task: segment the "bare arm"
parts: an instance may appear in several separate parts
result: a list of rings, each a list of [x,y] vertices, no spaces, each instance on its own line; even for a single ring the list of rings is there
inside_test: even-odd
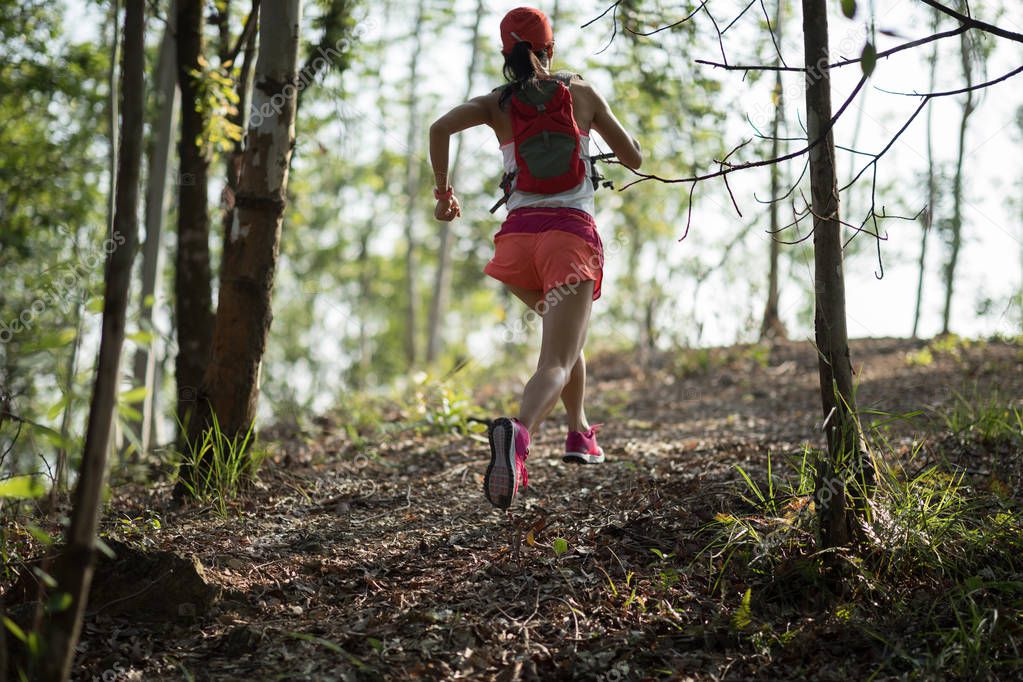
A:
[[[606,100],[591,86],[590,91],[595,99],[595,111],[592,126],[608,144],[621,163],[630,168],[637,169],[641,166],[643,158],[639,143],[627,132],[615,116]]]
[[[457,106],[436,120],[430,127],[430,155],[437,190],[443,193],[449,189],[448,167],[449,163],[449,145],[451,135],[472,127],[491,123],[490,110],[483,95]],[[453,193],[450,199],[439,199],[435,212],[436,219],[449,221],[460,215],[460,207]]]

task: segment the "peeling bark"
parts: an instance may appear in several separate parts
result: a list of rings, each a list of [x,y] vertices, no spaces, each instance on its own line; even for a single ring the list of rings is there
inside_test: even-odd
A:
[[[290,160],[295,140],[295,116],[297,97],[297,64],[301,0],[267,3],[260,8],[260,48],[256,67],[253,105],[240,172],[234,216],[229,235],[230,247],[225,249],[211,359],[205,373],[200,409],[192,433],[197,433],[209,423],[211,409],[225,434],[229,436],[246,432],[255,418],[258,399],[260,367],[272,319],[271,300],[280,244]]]

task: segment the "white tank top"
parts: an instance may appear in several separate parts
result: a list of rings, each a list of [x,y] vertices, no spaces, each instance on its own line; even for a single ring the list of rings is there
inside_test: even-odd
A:
[[[560,207],[571,208],[583,211],[591,216],[595,213],[593,184],[590,178],[592,174],[591,162],[589,158],[589,135],[580,134],[580,152],[583,157],[585,169],[585,176],[580,184],[569,190],[554,194],[529,193],[516,190],[513,180],[512,192],[505,206],[509,212],[518,208],[533,207],[555,208]],[[503,157],[504,172],[509,173],[518,171],[514,150],[514,142],[510,141],[500,146]]]

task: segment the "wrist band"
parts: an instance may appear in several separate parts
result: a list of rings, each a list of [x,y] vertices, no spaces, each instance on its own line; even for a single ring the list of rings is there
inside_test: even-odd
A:
[[[449,186],[443,192],[435,188],[434,191],[434,195],[435,199],[440,200],[450,200],[453,196],[454,192],[453,187]]]

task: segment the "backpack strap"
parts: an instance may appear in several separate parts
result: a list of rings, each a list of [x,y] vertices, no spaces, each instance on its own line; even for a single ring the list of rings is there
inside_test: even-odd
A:
[[[500,187],[503,191],[503,195],[494,205],[489,211],[491,214],[495,213],[498,209],[508,201],[512,193],[512,183],[518,171],[507,173],[504,174],[500,183]]]
[[[569,87],[573,78],[577,77],[581,78],[580,74],[576,74],[569,72],[558,72],[551,74],[551,78],[552,78],[561,82],[567,87]]]

